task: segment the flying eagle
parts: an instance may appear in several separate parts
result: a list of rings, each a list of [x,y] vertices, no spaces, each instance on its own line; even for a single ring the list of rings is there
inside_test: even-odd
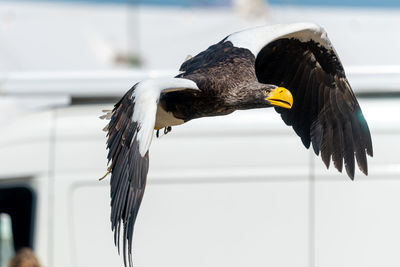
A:
[[[335,167],[341,172],[344,164],[348,176],[353,180],[356,160],[360,170],[366,175],[368,174],[366,154],[373,156],[372,143],[369,128],[354,94],[346,78],[342,64],[325,31],[318,25],[306,23],[284,25],[264,26],[233,33],[194,57],[187,59],[180,68],[180,74],[175,77],[144,80],[134,85],[105,117],[112,119],[105,129],[108,133],[107,146],[110,165],[107,172],[111,172],[111,218],[114,241],[119,250],[121,227],[123,232],[122,237],[124,264],[132,266],[132,239],[135,222],[145,189],[149,163],[149,149],[155,130],[163,129],[166,134],[173,127],[201,117],[226,115],[238,110],[272,107],[279,113],[286,124],[292,127],[307,149],[311,144],[315,153],[320,154],[325,165],[329,167],[331,158]]]

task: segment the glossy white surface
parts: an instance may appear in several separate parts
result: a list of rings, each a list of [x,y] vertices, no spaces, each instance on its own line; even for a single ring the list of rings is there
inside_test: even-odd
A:
[[[260,266],[271,265],[280,266],[373,266],[382,261],[386,266],[397,266],[400,262],[396,253],[399,217],[397,213],[398,183],[400,176],[400,164],[397,145],[400,134],[400,106],[397,99],[361,99],[360,103],[371,129],[375,156],[368,159],[370,175],[366,178],[357,169],[355,183],[333,169],[327,171],[320,159],[304,149],[299,139],[289,127],[285,126],[273,109],[236,112],[228,116],[196,120],[175,128],[167,135],[155,140],[150,150],[150,169],[147,189],[139,215],[134,239],[135,261],[140,266],[172,265],[177,266],[241,266],[245,265]],[[105,133],[101,130],[106,122],[97,118],[102,109],[109,109],[111,105],[88,105],[37,112],[18,119],[4,128],[0,134],[1,185],[26,181],[12,177],[30,176],[38,197],[38,205],[35,243],[37,252],[46,266],[100,266],[121,265],[122,261],[113,245],[109,221],[109,180],[97,182],[106,169]],[[33,123],[39,127],[27,127]]]

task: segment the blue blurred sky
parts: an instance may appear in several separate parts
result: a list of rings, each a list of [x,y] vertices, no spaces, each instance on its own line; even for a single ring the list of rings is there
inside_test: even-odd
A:
[[[361,7],[400,7],[400,0],[268,0],[269,4],[282,5],[289,5],[312,6],[338,6]],[[153,5],[190,6],[229,6],[232,1],[230,0],[51,0],[53,1],[47,0],[50,2],[69,2],[104,3],[110,4],[111,3],[127,4],[128,3],[136,4]],[[21,1],[30,2],[34,2],[38,0],[18,0]]]

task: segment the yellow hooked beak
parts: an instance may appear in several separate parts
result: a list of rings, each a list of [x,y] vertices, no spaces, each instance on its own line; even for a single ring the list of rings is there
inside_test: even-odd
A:
[[[279,88],[274,89],[264,95],[268,96],[265,99],[269,101],[272,106],[280,107],[284,108],[291,109],[291,108],[293,104],[293,98],[291,92],[285,88],[281,87],[277,87]]]

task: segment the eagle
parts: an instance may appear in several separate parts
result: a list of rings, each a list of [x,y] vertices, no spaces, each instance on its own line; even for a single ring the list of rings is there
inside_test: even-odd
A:
[[[197,118],[226,115],[238,110],[274,107],[286,125],[291,126],[306,148],[312,147],[316,155],[320,155],[328,169],[331,161],[340,173],[344,167],[348,176],[354,180],[355,160],[362,173],[368,174],[367,159],[366,155],[373,156],[373,151],[370,131],[356,98],[346,77],[341,61],[322,27],[312,23],[294,23],[296,24],[270,25],[253,28],[231,34],[222,40],[193,57],[189,57],[180,67],[180,72],[176,77],[148,79],[136,83],[104,117],[111,120],[106,127],[109,168],[106,175],[110,172],[111,221],[115,244],[120,252],[120,239],[122,239],[124,265],[132,266],[132,242],[134,226],[145,189],[149,163],[149,149],[155,130],[158,137],[158,131],[164,129],[165,134],[171,130],[171,126],[176,126]]]

